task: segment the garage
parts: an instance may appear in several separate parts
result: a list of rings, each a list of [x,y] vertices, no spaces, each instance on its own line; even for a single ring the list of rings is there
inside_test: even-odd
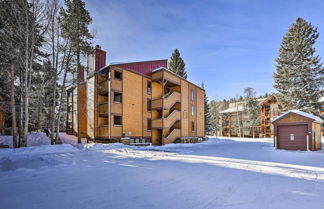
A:
[[[311,114],[297,110],[291,110],[279,116],[272,121],[274,128],[274,144],[277,149],[296,150],[311,150],[313,151],[321,149],[321,124],[324,122],[321,118]]]

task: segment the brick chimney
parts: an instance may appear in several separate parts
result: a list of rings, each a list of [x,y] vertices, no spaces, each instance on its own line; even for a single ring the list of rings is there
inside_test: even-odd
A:
[[[106,52],[102,50],[100,46],[98,45],[96,45],[95,50],[95,71],[99,70],[100,69],[106,65]]]
[[[102,50],[100,46],[98,45],[96,45],[95,48],[91,54],[88,54],[88,69],[90,74],[91,74],[96,71],[97,71],[106,65],[106,52]]]

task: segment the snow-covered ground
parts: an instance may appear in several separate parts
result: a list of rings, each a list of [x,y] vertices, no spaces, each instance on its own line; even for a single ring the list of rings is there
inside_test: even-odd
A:
[[[45,133],[41,132],[38,133],[29,133],[28,136],[27,145],[28,147],[33,146],[49,145],[51,144],[49,136],[48,138]],[[11,148],[13,147],[13,143],[12,136],[1,136],[0,134],[0,145],[9,145],[10,149]]]
[[[272,208],[279,209],[305,208],[309,209],[324,208],[324,151],[311,152],[274,150],[271,139],[210,139],[200,144],[174,144],[158,147],[132,147],[119,144],[87,144],[77,145],[71,142],[76,139],[72,137],[68,144],[50,146],[49,145],[16,149],[0,149],[0,208],[101,208],[124,209],[128,208],[189,209],[221,209],[225,208],[268,209]]]

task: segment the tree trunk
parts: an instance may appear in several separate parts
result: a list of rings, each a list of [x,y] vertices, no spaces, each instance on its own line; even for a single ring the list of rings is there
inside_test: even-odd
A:
[[[55,144],[54,138],[55,139],[54,135],[55,131],[55,114],[56,98],[56,77],[55,75],[53,79],[54,80],[53,83],[53,98],[51,110],[51,120],[50,118],[51,122],[51,143],[52,145]],[[56,75],[56,72],[54,72],[55,74]]]
[[[64,73],[63,83],[62,84],[61,89],[60,100],[58,113],[57,117],[56,132],[55,142],[58,143],[60,126],[61,111],[63,100],[64,97],[63,97],[65,86],[67,74],[67,68]]]
[[[78,143],[81,143],[81,121],[80,108],[80,43],[77,43],[77,109],[78,127],[78,134],[77,132]],[[80,8],[79,1],[77,1],[77,10],[78,26],[77,30],[78,34],[79,37],[80,33]]]
[[[17,140],[17,131],[16,116],[15,93],[15,84],[14,86],[15,78],[15,71],[14,66],[15,65],[11,64],[11,105],[12,123],[12,128],[13,146],[14,148],[18,148],[19,144]]]
[[[20,103],[19,108],[20,106],[19,111],[19,136],[18,147],[20,147],[22,143],[23,139],[23,118],[24,120],[23,112],[24,105],[23,92],[23,86],[21,86],[20,89]],[[20,75],[20,83],[23,83],[22,75]]]

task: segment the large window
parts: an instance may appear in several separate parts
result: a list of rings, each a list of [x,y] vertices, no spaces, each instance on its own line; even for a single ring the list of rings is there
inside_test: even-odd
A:
[[[114,102],[118,103],[122,103],[122,93],[114,92]]]
[[[150,94],[152,93],[152,83],[149,81],[147,81],[147,93]]]
[[[114,116],[114,125],[117,126],[121,126],[122,124],[122,117],[120,116]]]
[[[152,101],[151,100],[147,100],[147,110],[149,113],[152,109]]]
[[[195,97],[195,93],[193,89],[191,91],[191,100],[194,101]]]
[[[191,131],[194,132],[195,130],[195,122],[192,121],[191,124]]]
[[[122,80],[122,72],[116,71],[114,71],[114,78],[117,79]]]
[[[152,121],[149,117],[147,120],[147,130],[150,131],[151,131],[152,127]]]
[[[195,107],[192,103],[191,105],[191,115],[193,116],[195,113]]]

